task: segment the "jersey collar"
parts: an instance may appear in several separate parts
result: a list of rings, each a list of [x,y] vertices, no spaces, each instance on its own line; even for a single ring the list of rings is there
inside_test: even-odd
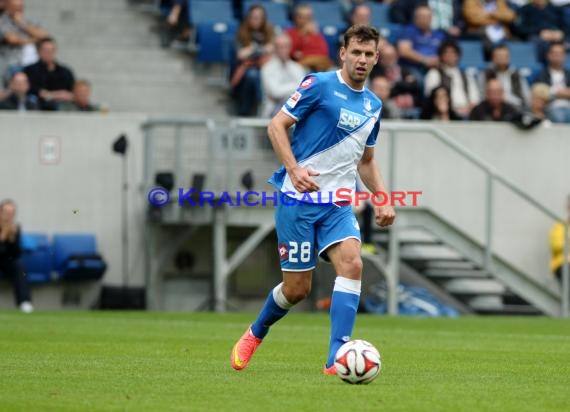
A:
[[[364,92],[365,88],[365,87],[359,90],[353,88],[346,83],[342,77],[341,73],[341,69],[340,69],[336,71],[337,77],[340,83],[344,84],[347,87],[351,90],[355,92],[360,93]]]

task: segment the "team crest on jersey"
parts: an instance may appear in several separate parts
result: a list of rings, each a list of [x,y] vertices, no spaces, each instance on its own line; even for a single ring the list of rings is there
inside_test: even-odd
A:
[[[294,108],[302,96],[302,94],[298,92],[294,92],[287,101],[286,103],[290,108]]]
[[[303,81],[299,86],[300,88],[305,90],[309,88],[314,81],[315,80],[314,77],[309,77]]]
[[[356,129],[363,124],[364,124],[367,119],[367,117],[351,111],[341,108],[340,113],[339,120],[336,126],[347,131],[352,131]]]
[[[287,244],[283,243],[282,243],[278,245],[278,250],[280,258],[281,259],[288,259],[289,257]]]
[[[366,98],[364,98],[364,109],[369,112],[372,111],[372,105],[370,99]]]

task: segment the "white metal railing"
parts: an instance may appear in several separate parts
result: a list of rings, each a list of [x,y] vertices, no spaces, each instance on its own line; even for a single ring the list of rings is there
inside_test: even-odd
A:
[[[397,134],[402,132],[411,133],[424,133],[438,140],[474,165],[486,174],[485,217],[485,252],[484,267],[489,273],[493,272],[492,264],[493,246],[493,191],[495,183],[499,183],[512,192],[517,195],[534,208],[553,220],[564,222],[564,218],[555,213],[503,175],[495,168],[468,149],[460,144],[448,134],[436,127],[423,124],[394,122],[382,125],[382,130],[389,133],[390,160],[389,165],[389,185],[390,189],[394,188],[397,166]],[[569,265],[564,263],[562,273],[562,293],[560,313],[561,317],[569,317],[570,282]],[[390,246],[398,250],[397,227],[391,233]],[[568,225],[565,225],[564,250],[564,258],[567,258],[569,249],[568,240]],[[391,276],[397,276],[397,264],[395,260],[391,268],[394,272]]]

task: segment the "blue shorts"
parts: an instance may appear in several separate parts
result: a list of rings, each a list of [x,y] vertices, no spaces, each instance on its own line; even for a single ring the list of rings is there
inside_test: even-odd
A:
[[[354,238],[360,241],[360,228],[350,205],[346,206],[338,206],[334,204],[321,204],[298,202],[294,205],[287,206],[279,202],[276,207],[275,218],[278,241],[278,250],[282,271],[302,271],[315,269],[317,254],[328,260],[325,252],[330,246],[350,238]]]

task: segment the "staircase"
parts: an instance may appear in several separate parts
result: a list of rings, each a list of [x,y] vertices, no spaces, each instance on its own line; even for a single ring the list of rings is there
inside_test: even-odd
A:
[[[220,102],[224,97],[219,91],[207,86],[202,78],[191,67],[192,61],[187,52],[161,49],[159,35],[155,31],[157,23],[156,16],[129,5],[128,0],[26,0],[25,14],[28,18],[38,22],[50,32],[59,44],[59,61],[73,68],[76,78],[86,78],[92,82],[93,101],[108,106],[112,112],[139,112],[155,114],[206,115],[210,117],[226,117],[225,108]]]
[[[405,271],[408,278],[412,275],[421,277],[436,289],[441,291],[457,302],[462,312],[470,312],[484,314],[544,314],[555,316],[560,315],[561,299],[560,290],[539,281],[511,265],[497,255],[493,255],[490,271],[484,268],[485,247],[428,209],[416,208],[400,208],[398,212],[397,234],[399,241],[402,278]],[[388,249],[390,232],[378,229],[372,239],[384,250]]]

